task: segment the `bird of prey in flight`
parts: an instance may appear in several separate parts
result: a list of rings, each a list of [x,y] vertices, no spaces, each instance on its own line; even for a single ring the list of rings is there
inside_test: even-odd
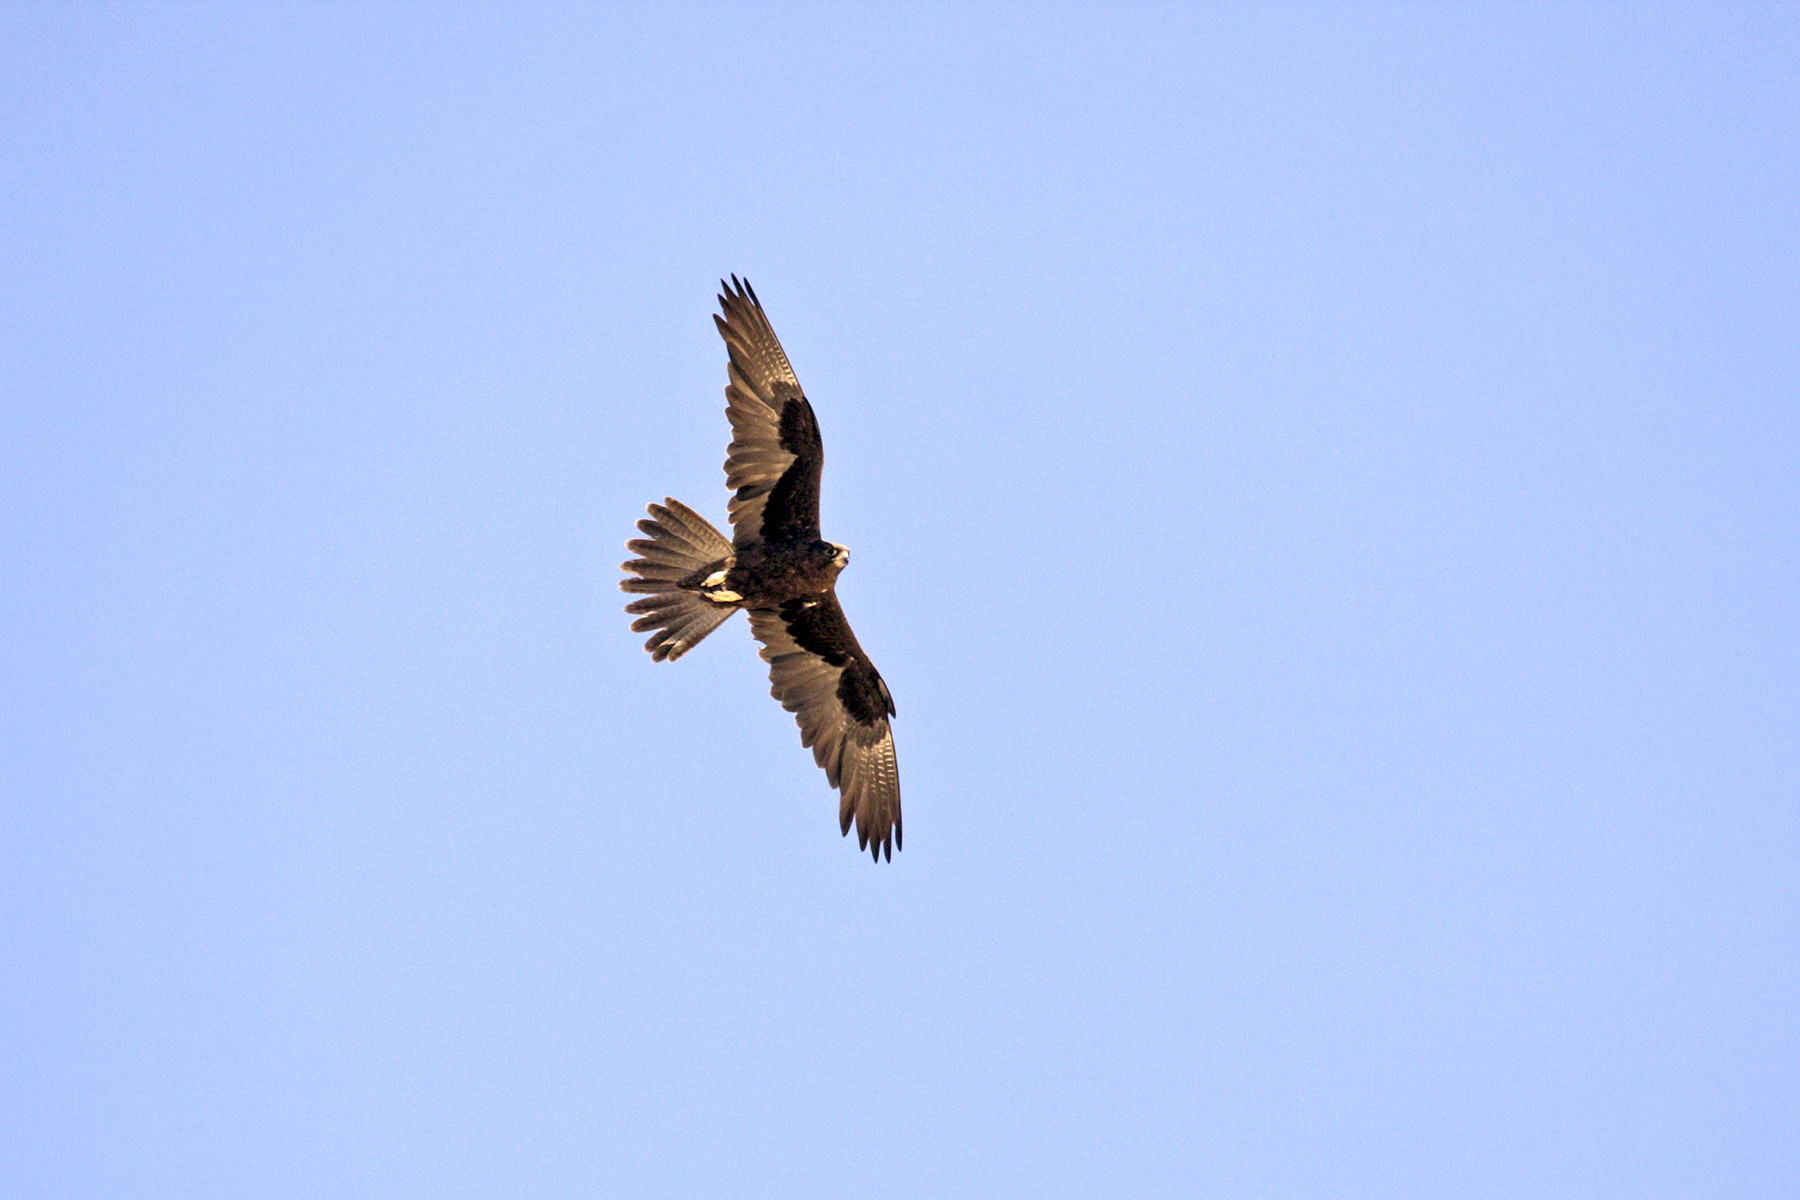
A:
[[[713,317],[729,351],[726,411],[733,433],[725,464],[733,536],[729,541],[705,519],[673,498],[648,506],[649,516],[636,524],[647,537],[626,543],[639,557],[623,564],[622,591],[647,594],[626,606],[634,631],[653,631],[645,646],[656,661],[677,659],[738,610],[744,609],[770,668],[771,694],[796,716],[803,741],[840,795],[840,831],[855,823],[860,845],[878,861],[903,843],[899,783],[889,718],[896,712],[889,690],[852,632],[835,595],[835,579],[849,561],[848,548],[820,539],[819,495],[823,450],[815,415],[753,289],[734,275],[718,297],[723,315]]]

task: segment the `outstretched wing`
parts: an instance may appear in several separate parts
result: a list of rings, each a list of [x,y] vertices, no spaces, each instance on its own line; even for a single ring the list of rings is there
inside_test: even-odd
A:
[[[819,485],[823,453],[815,416],[753,290],[734,275],[718,297],[723,315],[714,318],[729,351],[727,410],[733,433],[725,465],[728,487],[734,492],[728,508],[736,547],[760,541],[813,540],[819,536]]]
[[[889,719],[896,711],[885,684],[856,640],[833,593],[821,597],[787,601],[778,609],[749,610],[753,635],[765,645],[760,656],[770,664],[771,692],[798,720],[804,746],[809,746],[832,786],[840,790],[840,827],[846,835],[854,817],[860,846],[879,859],[885,851],[888,858],[903,841],[898,773]]]

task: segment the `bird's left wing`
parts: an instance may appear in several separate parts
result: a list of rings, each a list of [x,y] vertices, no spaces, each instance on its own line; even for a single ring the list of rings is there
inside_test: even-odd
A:
[[[770,664],[771,692],[797,718],[804,746],[809,746],[832,786],[840,790],[840,827],[846,835],[854,818],[861,846],[878,858],[903,844],[897,765],[889,720],[896,710],[884,682],[856,640],[833,593],[820,597],[787,601],[778,609],[749,610],[753,634],[764,646],[760,656]]]

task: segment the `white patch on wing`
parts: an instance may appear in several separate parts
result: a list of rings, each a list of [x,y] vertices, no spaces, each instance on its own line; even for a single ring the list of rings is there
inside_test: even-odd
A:
[[[712,588],[722,584],[726,578],[727,570],[719,570],[708,576],[702,583],[702,587]]]
[[[720,588],[704,592],[708,599],[722,603],[731,603],[741,601],[743,597],[738,593]]]

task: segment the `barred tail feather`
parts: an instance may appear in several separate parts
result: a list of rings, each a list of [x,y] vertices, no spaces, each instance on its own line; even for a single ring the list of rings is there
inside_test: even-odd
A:
[[[644,646],[656,661],[678,659],[737,610],[734,606],[717,604],[692,593],[662,593],[627,605],[626,612],[642,614],[630,627],[635,632],[654,631]]]
[[[647,538],[629,540],[627,548],[643,557],[625,562],[620,568],[637,576],[621,581],[621,590],[649,595],[626,606],[627,613],[642,614],[630,625],[634,632],[654,631],[645,646],[655,661],[676,660],[737,610],[734,605],[716,603],[679,586],[681,582],[719,564],[733,553],[731,543],[703,517],[670,497],[662,504],[648,505],[649,517],[636,523]]]

